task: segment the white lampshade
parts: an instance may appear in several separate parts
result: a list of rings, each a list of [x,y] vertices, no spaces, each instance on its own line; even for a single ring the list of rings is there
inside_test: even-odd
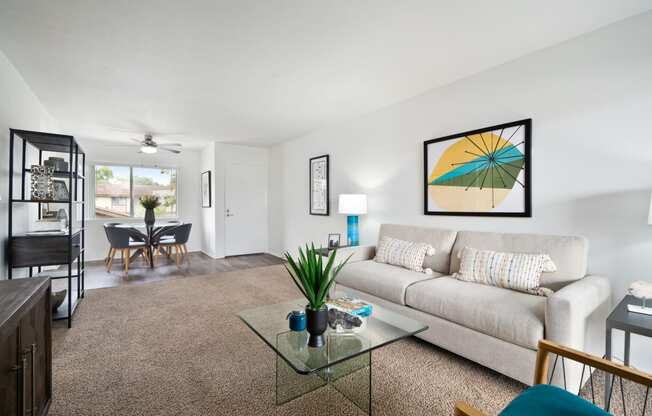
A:
[[[362,194],[339,194],[339,213],[349,215],[359,215],[367,213],[367,199],[366,195]]]
[[[649,208],[648,221],[649,226],[650,225],[652,225],[652,195],[651,197]]]

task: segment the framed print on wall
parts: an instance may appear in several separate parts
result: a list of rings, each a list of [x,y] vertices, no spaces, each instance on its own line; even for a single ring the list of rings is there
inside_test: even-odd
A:
[[[531,119],[527,119],[447,136],[424,142],[424,215],[531,217],[531,180],[530,176],[531,156]]]
[[[211,171],[206,171],[201,174],[201,186],[202,204],[202,208],[211,208]]]
[[[310,193],[309,202],[309,213],[312,215],[320,215],[329,216],[329,155],[324,155],[322,156],[314,157],[310,159],[309,164],[310,169],[309,172]]]

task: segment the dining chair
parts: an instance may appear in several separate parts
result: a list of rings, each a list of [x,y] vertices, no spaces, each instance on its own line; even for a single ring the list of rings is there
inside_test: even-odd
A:
[[[162,233],[158,242],[158,248],[155,252],[159,253],[161,249],[166,250],[169,257],[171,254],[171,250],[175,249],[175,260],[178,267],[181,262],[181,255],[190,265],[190,260],[188,254],[187,244],[192,226],[192,223],[185,223],[171,228],[171,231]]]
[[[137,230],[133,228],[128,228],[112,226],[104,228],[111,247],[109,253],[109,259],[107,263],[107,271],[111,272],[112,263],[115,256],[116,252],[120,251],[122,260],[123,261],[125,273],[128,273],[131,253],[132,250],[137,250],[148,261],[148,252],[146,249],[146,244],[144,240],[144,236]]]
[[[107,236],[107,240],[109,239],[108,237],[108,233],[107,228],[112,227],[113,227],[120,224],[119,222],[111,222],[107,223],[104,223],[104,227],[105,233]],[[111,253],[111,247],[110,247],[106,257],[105,258],[105,265],[109,261]]]

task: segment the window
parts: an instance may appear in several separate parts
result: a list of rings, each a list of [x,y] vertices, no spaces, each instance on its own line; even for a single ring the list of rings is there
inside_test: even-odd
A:
[[[146,195],[157,195],[162,203],[155,211],[157,217],[172,217],[177,215],[177,170],[170,168],[159,168],[111,165],[97,164],[95,168],[95,218],[125,218],[134,217],[139,218],[144,216],[144,209],[139,203],[139,198]]]

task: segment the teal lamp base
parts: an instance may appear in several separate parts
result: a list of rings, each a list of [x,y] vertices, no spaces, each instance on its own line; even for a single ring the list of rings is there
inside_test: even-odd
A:
[[[347,218],[347,237],[349,246],[358,246],[359,244],[358,215],[348,215]]]

